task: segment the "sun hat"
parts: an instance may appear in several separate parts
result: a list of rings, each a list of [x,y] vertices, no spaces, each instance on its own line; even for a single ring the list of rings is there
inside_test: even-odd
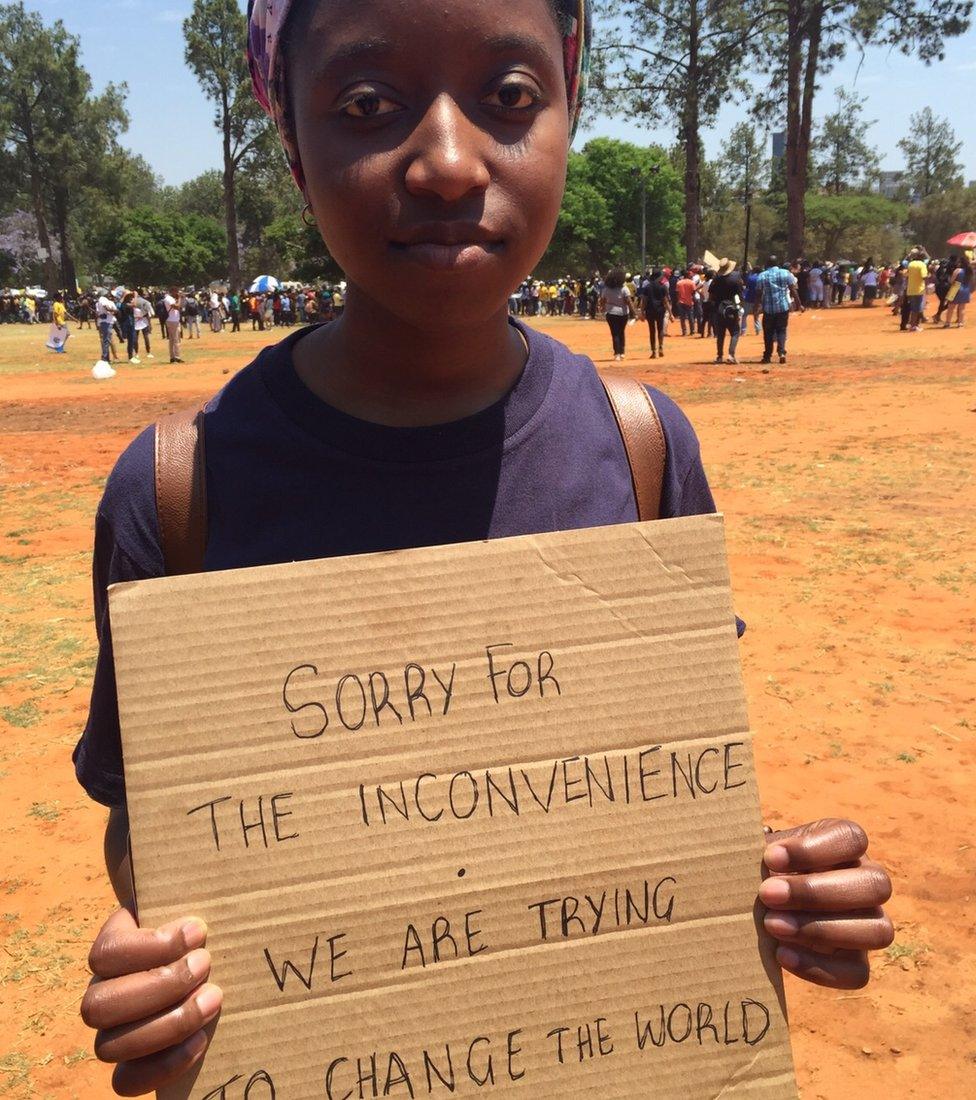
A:
[[[722,258],[719,263],[717,274],[723,276],[731,273],[735,268],[735,260],[727,258]]]
[[[296,143],[287,123],[287,90],[279,46],[289,13],[297,7],[300,0],[249,0],[247,57],[255,96],[275,124],[293,176],[300,189],[304,192],[304,175]],[[580,119],[589,69],[592,22],[592,0],[557,0],[563,33],[563,54],[572,141]]]

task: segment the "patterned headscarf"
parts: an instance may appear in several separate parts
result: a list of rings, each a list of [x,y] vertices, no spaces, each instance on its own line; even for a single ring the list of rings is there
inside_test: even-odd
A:
[[[287,93],[280,49],[281,38],[289,13],[299,0],[248,0],[248,61],[256,98],[275,123],[293,176],[300,189],[304,192],[304,175],[297,147],[286,120]],[[592,20],[591,13],[591,0],[556,0],[564,35],[563,42],[564,64],[571,132],[575,134],[582,109],[589,66]]]

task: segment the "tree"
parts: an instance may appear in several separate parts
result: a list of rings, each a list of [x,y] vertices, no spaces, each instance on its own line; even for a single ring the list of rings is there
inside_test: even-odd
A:
[[[787,212],[787,246],[790,257],[804,252],[806,199],[809,177],[815,94],[820,80],[852,45],[862,51],[870,46],[884,46],[921,59],[925,63],[944,59],[944,40],[967,31],[973,0],[767,0],[765,33],[757,51],[759,61],[770,70],[769,108],[785,115],[787,135],[785,165]],[[783,64],[769,66],[770,58],[784,58]]]
[[[897,143],[905,156],[906,170],[906,181],[917,196],[924,198],[962,185],[962,165],[957,158],[963,144],[955,140],[955,134],[947,120],[936,116],[929,106],[920,111],[911,115],[909,134]]]
[[[867,189],[877,176],[881,164],[877,150],[867,142],[867,134],[874,122],[863,120],[863,104],[853,94],[841,87],[836,90],[836,110],[825,117],[820,131],[814,140],[812,148],[816,178],[822,188],[834,195],[857,189]]]
[[[108,169],[115,153],[119,153],[117,138],[129,122],[124,107],[125,88],[109,85],[101,95],[93,97],[90,77],[79,61],[80,42],[57,20],[48,28],[35,13],[29,13],[20,2],[0,7],[0,84],[6,93],[0,103],[0,140],[4,149],[4,171],[15,194],[21,193],[35,220],[47,288],[74,287],[76,279],[74,256],[75,212],[89,192],[98,189],[112,193],[118,185]]]
[[[651,258],[671,258],[677,253],[681,219],[680,179],[662,150],[607,138],[589,140],[580,153],[570,153],[566,191],[553,239],[539,269],[548,275],[589,272],[616,263],[635,269],[638,265],[641,251],[642,203],[641,180],[646,194],[646,237]]]
[[[252,95],[250,77],[246,57],[246,25],[237,0],[194,0],[192,12],[183,24],[186,61],[197,77],[206,95],[215,105],[215,123],[222,140],[224,214],[227,244],[227,267],[230,284],[235,290],[241,286],[240,250],[238,236],[237,180],[242,164],[261,149],[270,153],[273,128]]]
[[[907,231],[912,240],[924,246],[932,256],[944,255],[948,250],[946,244],[948,238],[962,232],[976,229],[976,186],[971,185],[932,193],[915,206],[910,207],[906,224]]]
[[[75,238],[72,214],[84,195],[95,189],[105,194],[110,200],[119,196],[122,181],[108,174],[109,152],[118,149],[118,135],[127,127],[128,118],[124,108],[124,90],[111,85],[98,97],[89,96],[90,82],[87,72],[82,72],[79,84],[84,94],[73,100],[64,112],[55,138],[48,143],[52,176],[50,200],[60,253],[60,286],[72,290],[77,286],[75,259]]]
[[[12,281],[22,286],[34,283],[43,271],[43,267],[38,258],[40,242],[37,232],[36,219],[29,211],[15,210],[0,219],[0,282],[7,286]],[[54,259],[59,259],[56,253]]]
[[[80,92],[77,60],[78,44],[58,21],[50,31],[36,13],[26,11],[22,2],[0,7],[0,84],[4,91],[0,108],[0,123],[4,145],[11,149],[23,173],[35,222],[47,289],[54,290],[58,282],[46,207],[46,193],[51,182],[50,166],[45,157],[45,143],[57,135],[57,111]]]
[[[104,227],[97,248],[97,260],[100,270],[109,271],[116,278],[129,285],[145,285],[158,283],[203,284],[222,276],[226,255],[226,241],[223,228],[216,220],[195,214],[178,214],[156,211],[144,206],[119,211]]]
[[[903,205],[877,195],[833,194],[808,193],[806,197],[806,223],[809,231],[812,254],[825,259],[837,259],[844,253],[859,259],[865,258],[883,236],[883,231],[888,230],[888,239],[898,242],[897,251],[901,251],[902,236],[899,229],[905,217],[906,211]],[[888,257],[876,256],[878,262]]]
[[[722,143],[717,167],[719,176],[738,202],[746,203],[767,185],[769,168],[766,152],[766,139],[760,140],[753,125],[747,122],[742,122],[733,127],[727,139]]]
[[[696,259],[700,253],[701,205],[701,130],[711,124],[730,91],[740,88],[740,76],[749,45],[765,17],[762,0],[607,0],[602,9],[608,18],[595,51],[595,84],[603,106],[612,113],[635,114],[653,123],[673,121],[684,156],[684,243],[686,260]]]
[[[768,180],[769,168],[765,153],[765,138],[761,143],[752,124],[744,122],[736,125],[722,146],[716,172],[732,200],[744,210],[742,261],[747,262],[750,256],[750,246],[752,242],[752,218],[755,199]],[[723,220],[715,233],[716,238],[728,231]]]

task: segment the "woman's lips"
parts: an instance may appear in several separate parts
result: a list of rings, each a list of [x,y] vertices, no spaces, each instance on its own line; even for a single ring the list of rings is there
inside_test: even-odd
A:
[[[502,247],[501,242],[473,241],[464,241],[453,243],[439,243],[431,241],[422,241],[408,244],[393,242],[393,250],[411,262],[434,271],[454,271],[465,270],[476,267],[485,262]]]

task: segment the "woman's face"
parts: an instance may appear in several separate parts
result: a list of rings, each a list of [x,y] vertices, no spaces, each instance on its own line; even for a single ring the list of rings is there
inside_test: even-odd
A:
[[[534,267],[551,238],[564,189],[569,125],[561,36],[547,0],[420,0],[305,0],[307,7],[299,11],[286,64],[297,142],[307,183],[306,194],[327,247],[354,285],[402,319],[421,324],[423,318],[449,325],[485,318],[504,308],[510,290]]]

